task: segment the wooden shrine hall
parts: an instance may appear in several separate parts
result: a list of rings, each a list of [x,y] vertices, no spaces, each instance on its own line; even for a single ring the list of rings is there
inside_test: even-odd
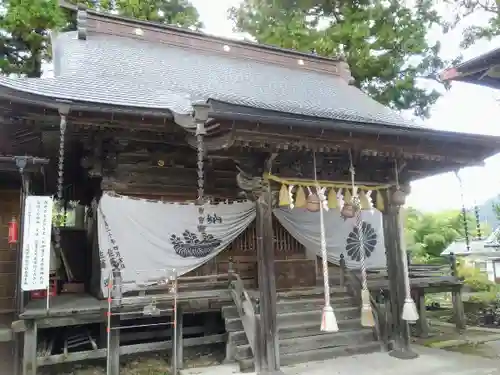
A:
[[[106,359],[108,375],[118,375],[120,356],[150,351],[168,352],[175,372],[182,367],[184,348],[225,342],[227,361],[237,361],[241,370],[272,374],[288,364],[384,350],[402,358],[411,358],[408,322],[417,318],[411,295],[416,301],[421,316],[419,327],[425,333],[425,291],[453,290],[458,326],[464,328],[460,299],[461,283],[452,264],[443,268],[408,265],[402,239],[401,208],[413,180],[478,164],[500,150],[500,138],[427,129],[417,125],[373,100],[353,85],[348,65],[341,59],[331,59],[263,45],[231,40],[79,8],[75,11],[77,30],[53,35],[54,77],[41,79],[0,77],[1,152],[15,162],[22,156],[41,158],[49,163],[27,170],[16,168],[1,178],[0,208],[6,232],[10,222],[19,223],[21,235],[3,242],[0,297],[5,353],[14,352],[13,374],[36,375],[39,367],[93,359]],[[31,237],[23,234],[30,216],[27,202],[55,195],[51,243],[39,258],[50,257],[50,278],[45,290],[34,290],[22,276],[29,261]]]

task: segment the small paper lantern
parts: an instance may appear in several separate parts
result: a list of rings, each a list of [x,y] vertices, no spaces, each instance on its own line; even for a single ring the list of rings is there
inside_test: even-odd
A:
[[[318,212],[320,209],[320,200],[317,194],[313,193],[310,193],[307,199],[307,205],[306,207],[308,211],[313,212]]]

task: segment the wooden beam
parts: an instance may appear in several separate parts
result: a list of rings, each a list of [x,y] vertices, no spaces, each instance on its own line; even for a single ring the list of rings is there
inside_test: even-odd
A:
[[[105,358],[107,350],[104,348],[102,349],[92,350],[69,353],[67,355],[59,354],[43,357],[38,357],[37,362],[38,366],[48,366],[60,364],[99,359]],[[131,355],[148,352],[156,352],[170,350],[173,346],[172,340],[166,341],[129,345],[121,346],[119,349],[119,355]],[[227,333],[219,334],[207,336],[188,338],[184,338],[184,347],[188,347],[206,345],[217,343],[226,342],[227,338]]]
[[[446,148],[447,144],[405,139],[401,137],[376,136],[356,133],[343,134],[339,132],[325,132],[320,135],[307,134],[295,127],[293,131],[283,129],[283,132],[277,132],[275,128],[260,126],[258,130],[238,129],[235,133],[235,140],[250,145],[257,144],[264,148],[274,145],[273,149],[277,149],[275,145],[280,145],[282,149],[305,149],[321,151],[357,149],[358,150],[370,150],[390,153],[394,157],[399,155],[418,156],[425,158],[432,157],[444,160],[448,160],[463,164],[479,161],[481,158],[476,151],[465,147],[452,150]]]

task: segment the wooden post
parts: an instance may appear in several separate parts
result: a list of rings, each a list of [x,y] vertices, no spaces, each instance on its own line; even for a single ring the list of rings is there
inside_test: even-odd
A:
[[[401,248],[401,240],[400,235],[403,231],[400,227],[400,207],[390,203],[388,209],[388,229],[387,234],[389,238],[385,237],[388,255],[388,270],[390,293],[392,308],[392,315],[395,322],[394,327],[395,330],[394,339],[395,348],[389,355],[401,359],[410,359],[415,358],[419,355],[411,351],[410,344],[410,330],[408,322],[404,321],[401,317],[404,301],[406,294],[405,285],[404,260]]]
[[[344,288],[346,287],[345,280],[346,265],[345,260],[344,254],[341,254],[340,257],[339,265],[340,267],[340,286]]]
[[[177,326],[176,335],[172,335],[174,341],[173,344],[176,345],[177,365],[177,370],[183,369],[183,315],[183,311],[181,306],[177,304],[177,322],[175,322],[176,326]]]
[[[397,289],[396,258],[397,244],[396,240],[394,211],[391,207],[387,207],[383,215],[384,240],[386,248],[387,274],[388,274],[389,294],[385,304],[389,309],[388,314],[391,319],[389,323],[390,331],[387,333],[391,342],[397,345],[399,341],[400,312],[402,308],[399,302]]]
[[[420,337],[426,338],[429,337],[430,330],[429,327],[427,319],[427,314],[425,300],[425,290],[423,289],[418,289],[417,292],[418,296],[418,300],[416,301],[419,312],[419,333]]]
[[[266,370],[270,372],[279,371],[280,367],[279,360],[279,344],[277,328],[276,295],[275,275],[274,250],[272,220],[272,197],[270,188],[268,185],[258,198],[256,202],[257,240],[258,277],[259,283],[260,310],[261,324],[260,351],[263,357],[260,361]]]
[[[463,302],[462,297],[462,285],[458,285],[453,287],[452,292],[452,301],[454,313],[455,323],[458,330],[466,330],[466,320]],[[458,278],[457,262],[456,257],[454,253],[450,253],[449,262],[450,260],[451,275]]]
[[[109,347],[107,348],[110,359],[110,374],[106,375],[120,375],[120,317],[115,315],[111,317],[111,325],[109,334],[110,336],[110,340]]]
[[[27,320],[25,323],[26,329],[24,335],[24,343],[23,366],[23,375],[37,375],[37,324],[35,320]]]

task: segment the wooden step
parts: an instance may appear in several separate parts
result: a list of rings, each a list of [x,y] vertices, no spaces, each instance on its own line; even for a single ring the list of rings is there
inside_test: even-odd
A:
[[[287,291],[278,292],[277,296],[279,300],[303,298],[312,297],[324,297],[324,290],[323,286],[315,286],[317,287],[303,289],[299,289]],[[330,288],[330,294],[332,297],[345,296],[349,295],[344,287],[332,285]]]
[[[331,333],[323,332],[320,329],[320,322],[305,322],[294,325],[290,325],[286,327],[281,327],[278,329],[279,339],[287,339],[311,336],[327,335]],[[248,344],[248,341],[245,333],[242,329],[238,331],[229,332],[228,337],[228,343],[236,346]],[[363,329],[360,319],[351,319],[338,322],[340,331],[351,331]]]
[[[314,311],[290,312],[278,314],[277,318],[278,328],[285,328],[289,326],[294,326],[303,324],[307,322],[321,322],[322,314],[322,310],[320,309]],[[337,320],[350,320],[359,318],[360,314],[360,309],[357,307],[341,307],[334,309]],[[226,330],[229,332],[239,331],[243,329],[240,317],[235,317],[233,318],[225,319]]]
[[[291,299],[278,300],[276,307],[278,314],[293,312],[312,311],[317,311],[322,309],[324,305],[324,299],[322,298],[311,296],[313,297],[309,297],[298,299],[295,298]],[[348,295],[331,298],[331,303],[334,308],[341,307],[353,306],[354,302],[351,296]],[[235,305],[222,306],[222,316],[226,319],[235,318],[239,316]]]
[[[13,338],[12,329],[9,327],[5,325],[1,325],[0,323],[0,342],[9,342],[13,340]]]
[[[359,354],[365,354],[375,352],[380,350],[380,343],[372,341],[367,343],[344,346],[332,347],[285,354],[280,355],[280,366],[288,366],[311,361],[318,361]],[[247,358],[238,361],[241,372],[254,372],[254,362],[253,358]]]
[[[326,333],[320,332],[316,335],[311,335],[302,337],[284,338],[280,336],[279,345],[280,355],[283,355],[333,347],[346,346],[351,346],[373,341],[373,331],[370,329],[361,329],[357,330],[347,331],[343,330],[335,333]],[[236,347],[235,355],[238,360],[250,358],[253,356],[250,345],[247,343]]]

